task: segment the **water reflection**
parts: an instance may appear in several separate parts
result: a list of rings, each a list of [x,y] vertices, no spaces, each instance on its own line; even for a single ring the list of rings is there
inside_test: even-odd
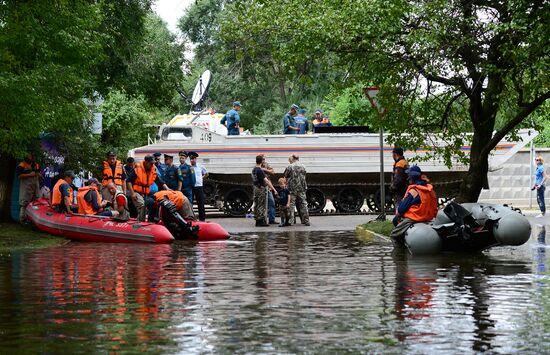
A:
[[[539,318],[539,336],[549,334],[545,327],[546,260],[545,231],[538,230],[535,256],[531,247],[516,250],[504,249],[486,254],[422,258],[395,251],[387,244],[367,244],[346,233],[319,234],[294,232],[283,235],[246,235],[230,241],[206,243],[176,243],[172,245],[130,245],[73,243],[0,260],[0,326],[4,331],[0,344],[0,350],[14,350],[24,343],[29,352],[87,351],[226,352],[420,352],[508,352],[545,348],[546,341],[525,343],[522,337],[535,337],[533,328],[526,320]]]

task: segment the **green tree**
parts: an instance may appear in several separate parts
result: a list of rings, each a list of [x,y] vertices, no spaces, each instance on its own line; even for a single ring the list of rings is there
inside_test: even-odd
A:
[[[435,153],[442,154],[449,163],[452,157],[461,157],[458,148],[468,139],[463,132],[472,132],[468,174],[464,180],[458,199],[462,201],[476,201],[486,180],[489,154],[501,139],[526,124],[525,120],[550,97],[549,63],[550,12],[544,1],[454,1],[438,0],[424,1],[384,0],[308,1],[284,0],[273,2],[258,0],[244,0],[230,5],[235,15],[233,23],[221,27],[222,37],[232,40],[234,51],[245,57],[253,57],[264,48],[268,48],[284,67],[291,67],[308,58],[314,50],[336,56],[338,67],[347,70],[346,85],[350,87],[360,82],[381,87],[380,100],[386,111],[385,120],[374,119],[372,125],[383,125],[394,133],[393,141],[404,143],[410,148],[423,148],[426,134],[437,133],[448,141],[448,145]],[[406,141],[401,133],[413,134]]]

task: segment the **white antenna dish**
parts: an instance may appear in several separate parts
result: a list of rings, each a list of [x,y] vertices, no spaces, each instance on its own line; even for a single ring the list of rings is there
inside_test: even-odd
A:
[[[207,71],[203,72],[199,79],[199,80],[196,85],[191,100],[194,106],[202,102],[205,98],[212,78],[212,74],[209,70],[205,70]]]

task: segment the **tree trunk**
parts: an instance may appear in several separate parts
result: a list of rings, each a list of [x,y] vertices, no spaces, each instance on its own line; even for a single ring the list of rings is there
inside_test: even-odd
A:
[[[468,172],[461,185],[459,194],[455,201],[459,203],[470,202],[477,202],[482,189],[488,188],[487,175],[489,167],[488,158],[491,150],[487,146],[492,138],[496,114],[496,110],[494,105],[483,105],[481,90],[474,94],[470,100],[469,112],[471,121],[473,123],[474,129],[470,153],[470,164]],[[487,95],[485,100],[491,100],[493,95]]]
[[[15,159],[11,157],[0,154],[0,159],[3,163],[3,167],[0,171],[0,221],[11,221],[11,193],[14,173],[15,165]]]

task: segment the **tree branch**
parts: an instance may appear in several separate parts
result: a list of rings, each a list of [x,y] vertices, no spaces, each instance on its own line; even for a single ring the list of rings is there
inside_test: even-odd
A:
[[[523,107],[523,110],[521,111],[501,129],[497,131],[487,145],[483,148],[482,153],[488,155],[491,150],[513,129],[519,124],[530,114],[538,107],[543,104],[546,100],[550,98],[550,91],[547,91]]]

